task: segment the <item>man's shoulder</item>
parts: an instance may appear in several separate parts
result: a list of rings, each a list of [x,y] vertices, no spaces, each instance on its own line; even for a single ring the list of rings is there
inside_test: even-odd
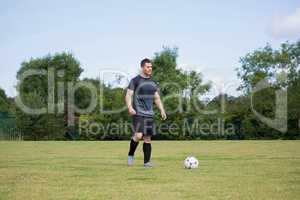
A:
[[[156,85],[159,85],[159,82],[157,80],[151,79]]]
[[[131,79],[129,84],[128,89],[133,90],[135,90],[137,88],[140,81],[140,78],[138,74],[136,77],[135,75],[135,77]]]
[[[134,82],[135,82],[139,81],[141,77],[139,76],[141,75],[138,75],[134,77],[130,80]]]
[[[157,88],[159,86],[159,82],[156,80],[151,78],[150,80]]]

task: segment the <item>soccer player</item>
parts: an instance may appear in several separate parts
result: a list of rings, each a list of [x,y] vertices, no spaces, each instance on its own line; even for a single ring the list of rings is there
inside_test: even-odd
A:
[[[151,136],[155,134],[154,120],[153,101],[159,109],[162,118],[164,121],[167,117],[162,103],[160,97],[158,90],[158,85],[151,79],[152,69],[152,64],[150,59],[145,58],[141,62],[141,74],[135,77],[130,81],[127,91],[125,99],[129,114],[133,117],[133,128],[134,132],[130,142],[130,147],[128,155],[128,166],[132,166],[134,154],[140,140],[144,141],[143,145],[144,159],[144,167],[153,167],[150,161],[152,148],[151,145]]]

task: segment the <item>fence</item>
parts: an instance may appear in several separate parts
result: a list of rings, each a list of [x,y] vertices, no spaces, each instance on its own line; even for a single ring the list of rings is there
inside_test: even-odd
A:
[[[0,113],[0,140],[23,140],[23,138],[21,130],[16,127],[16,119],[14,115],[10,115],[6,113]]]

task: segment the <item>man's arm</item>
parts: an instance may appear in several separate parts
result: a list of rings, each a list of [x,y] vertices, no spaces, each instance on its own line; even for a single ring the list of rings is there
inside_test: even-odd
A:
[[[160,97],[159,93],[156,91],[154,95],[154,100],[156,105],[160,111],[162,119],[165,120],[167,117],[162,103]]]
[[[127,94],[126,92],[125,100],[128,110],[129,114],[131,115],[135,115],[136,113],[137,112],[133,109],[132,102],[132,98],[134,91],[130,89],[127,89]]]

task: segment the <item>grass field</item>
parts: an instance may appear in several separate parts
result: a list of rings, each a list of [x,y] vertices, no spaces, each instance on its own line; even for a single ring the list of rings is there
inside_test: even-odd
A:
[[[151,169],[143,169],[142,164],[143,157],[141,146],[137,150],[135,166],[130,168],[126,167],[127,141],[117,142],[0,142],[0,200],[11,200],[15,199],[26,200],[91,200],[128,199],[133,200],[146,199],[153,200],[180,199],[184,200],[193,199],[244,199],[268,199],[272,200],[295,199],[300,199],[300,141],[153,141],[153,160],[155,167]],[[183,159],[190,154],[196,155],[200,162],[200,168],[193,170],[185,170],[182,166]]]

